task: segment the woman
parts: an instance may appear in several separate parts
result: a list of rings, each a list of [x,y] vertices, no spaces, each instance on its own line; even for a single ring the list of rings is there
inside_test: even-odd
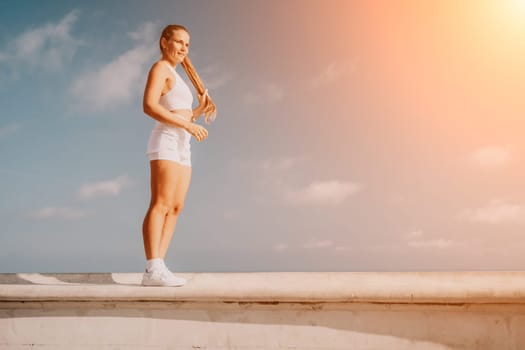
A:
[[[147,262],[141,285],[172,286],[183,286],[186,282],[185,278],[174,276],[163,262],[189,187],[191,174],[190,139],[193,135],[199,142],[205,140],[208,135],[207,129],[193,122],[204,112],[208,123],[210,106],[214,106],[202,84],[196,85],[195,79],[196,73],[190,63],[191,71],[186,63],[183,67],[197,88],[199,104],[197,108],[192,109],[193,96],[190,90],[175,69],[177,64],[187,59],[190,43],[190,36],[187,29],[179,25],[168,25],[162,32],[159,42],[162,57],[150,69],[144,93],[143,105],[145,113],[157,121],[150,135],[147,152],[150,161],[151,191],[151,201],[143,223],[143,237]]]

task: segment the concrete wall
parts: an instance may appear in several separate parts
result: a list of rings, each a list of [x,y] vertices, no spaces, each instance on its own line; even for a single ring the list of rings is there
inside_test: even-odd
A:
[[[142,274],[0,274],[0,349],[288,349],[470,349],[525,350],[525,273],[470,273],[287,273],[179,274],[190,280],[184,287],[143,287],[138,285]]]

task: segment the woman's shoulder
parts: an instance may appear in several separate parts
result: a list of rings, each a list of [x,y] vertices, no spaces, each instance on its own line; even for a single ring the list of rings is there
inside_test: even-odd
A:
[[[156,73],[169,73],[168,68],[165,61],[163,60],[158,60],[151,65],[150,70],[151,72]]]

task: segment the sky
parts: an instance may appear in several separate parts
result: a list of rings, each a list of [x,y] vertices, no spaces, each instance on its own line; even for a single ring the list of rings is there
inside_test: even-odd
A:
[[[141,272],[146,266],[141,227],[149,202],[149,166],[145,148],[154,120],[142,112],[142,96],[149,68],[159,58],[158,39],[163,26],[174,22],[190,29],[190,57],[218,110],[216,121],[206,126],[210,137],[201,143],[192,138],[192,180],[165,262],[175,272],[522,270],[525,265],[525,163],[525,98],[525,0],[420,1],[416,0],[150,1],[1,1],[0,12],[0,272]],[[181,66],[176,69],[191,86]]]

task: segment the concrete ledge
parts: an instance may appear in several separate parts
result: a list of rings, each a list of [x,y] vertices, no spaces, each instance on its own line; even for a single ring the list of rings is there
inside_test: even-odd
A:
[[[189,280],[183,287],[144,287],[140,285],[142,273],[46,274],[0,274],[0,350],[10,349],[156,349],[271,350],[275,349],[404,350],[525,350],[525,272],[403,272],[399,273],[295,272],[261,273],[177,273]]]
[[[520,304],[525,303],[525,272],[387,272],[262,272],[258,273],[176,273],[188,279],[188,283],[181,287],[145,287],[140,285],[142,273],[32,274],[0,274],[0,301],[153,301],[193,301],[198,302],[221,301],[310,302],[342,302],[399,303],[414,304],[421,303],[452,304],[503,303]]]

